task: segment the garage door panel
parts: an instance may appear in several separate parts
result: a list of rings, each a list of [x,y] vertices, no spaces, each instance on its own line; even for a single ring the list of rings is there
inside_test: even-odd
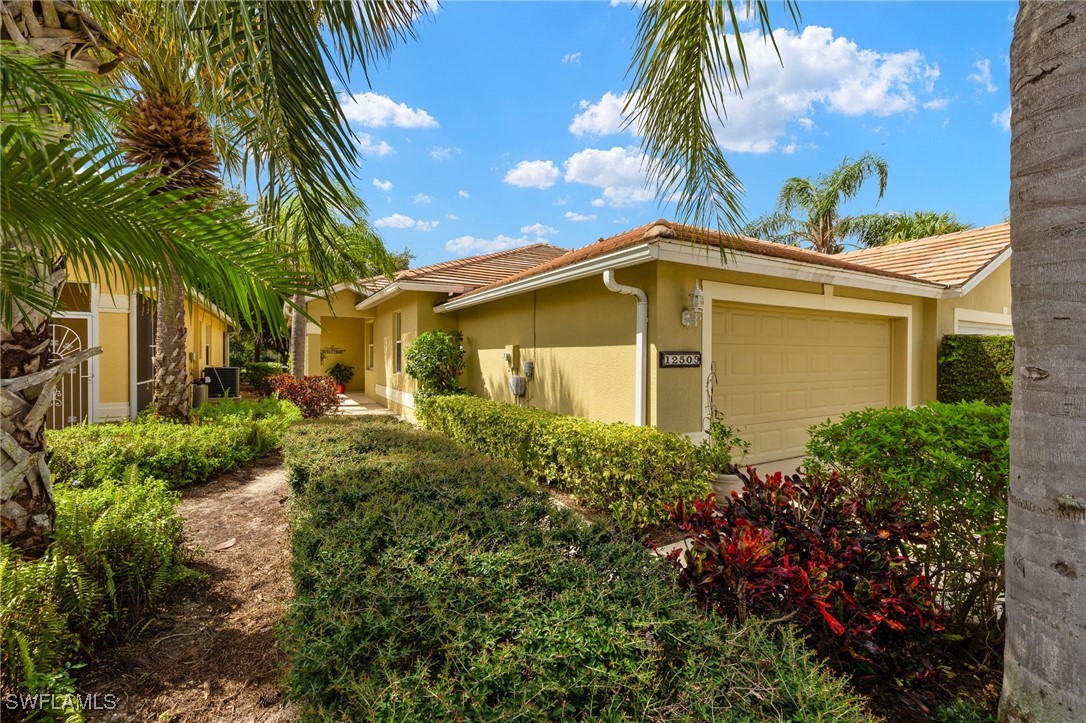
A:
[[[890,385],[890,320],[829,313],[716,303],[713,310],[714,327],[713,354],[718,370],[723,370],[714,395],[714,403],[753,445],[748,460],[753,463],[803,455],[809,426],[857,409],[888,405]]]

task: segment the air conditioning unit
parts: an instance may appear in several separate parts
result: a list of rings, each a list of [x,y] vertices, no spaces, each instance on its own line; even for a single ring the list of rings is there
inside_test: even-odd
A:
[[[203,371],[203,377],[208,380],[208,396],[212,399],[226,397],[238,397],[240,387],[240,367],[205,367]]]

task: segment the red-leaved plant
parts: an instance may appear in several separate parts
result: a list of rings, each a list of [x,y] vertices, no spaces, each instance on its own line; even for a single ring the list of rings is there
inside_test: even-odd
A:
[[[828,478],[773,475],[764,480],[749,468],[742,494],[733,493],[728,505],[718,506],[713,496],[693,502],[693,511],[680,502],[673,510],[673,520],[691,543],[686,551],[676,550],[668,557],[679,572],[680,585],[692,591],[701,606],[741,621],[750,615],[785,618],[805,631],[814,649],[836,668],[854,675],[860,683],[894,687],[908,702],[925,709],[920,682],[937,676],[932,654],[945,614],[935,599],[935,590],[902,551],[902,541],[922,543],[933,535],[932,526],[900,519],[901,505],[879,506],[863,497],[845,497],[836,476]]]
[[[304,418],[314,418],[322,416],[337,408],[340,402],[335,380],[324,376],[312,376],[298,377],[288,374],[275,374],[268,379],[268,384],[274,394],[279,398],[293,403],[298,406]]]

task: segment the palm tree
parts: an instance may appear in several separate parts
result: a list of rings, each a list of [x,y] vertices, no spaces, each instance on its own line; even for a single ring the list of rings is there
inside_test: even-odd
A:
[[[1011,49],[1011,226],[1013,311],[1017,376],[1012,399],[1009,513],[1006,546],[1006,638],[1000,719],[1006,721],[1086,721],[1086,489],[1081,464],[1086,438],[1086,296],[1082,281],[1086,274],[1086,126],[1086,7],[1080,2],[1022,2],[1019,9]]]
[[[3,42],[0,48],[0,90],[3,94],[5,126],[0,134],[0,336],[0,396],[4,422],[0,434],[0,466],[3,476],[0,510],[4,540],[31,554],[43,550],[55,516],[44,436],[45,419],[57,384],[66,370],[101,351],[96,347],[59,363],[52,358],[50,324],[67,266],[82,269],[91,278],[102,282],[119,270],[132,282],[160,278],[175,270],[185,288],[212,294],[228,313],[242,315],[279,306],[280,293],[291,293],[299,284],[280,262],[256,246],[257,230],[245,222],[236,206],[198,214],[199,206],[164,188],[162,180],[142,179],[119,164],[118,152],[102,142],[108,135],[105,120],[116,110],[115,102],[94,85],[85,69],[90,61],[69,35],[66,48],[47,43],[43,59],[27,43]],[[82,42],[109,48],[111,41],[99,34]],[[77,71],[60,64],[67,58],[80,59]]]
[[[888,177],[887,163],[877,155],[866,153],[853,162],[847,158],[828,175],[820,176],[813,181],[809,178],[793,177],[786,180],[780,190],[775,211],[749,224],[743,231],[747,235],[792,245],[808,244],[817,252],[829,254],[840,252],[843,238],[857,233],[862,226],[861,217],[842,216],[840,212],[843,204],[858,194],[864,184],[873,176],[878,178],[878,201],[883,197]],[[798,210],[802,215],[796,216]]]
[[[220,184],[218,150],[227,169],[243,175],[255,169],[261,192],[261,205],[270,218],[276,218],[286,197],[296,197],[297,231],[304,235],[310,274],[325,287],[356,257],[335,230],[340,217],[359,222],[361,205],[348,183],[358,161],[357,146],[344,118],[324,60],[345,69],[355,62],[367,63],[386,54],[398,40],[410,36],[412,23],[427,11],[422,2],[323,2],[319,0],[268,2],[249,0],[181,0],[166,3],[155,0],[106,0],[92,5],[104,24],[140,48],[154,49],[143,62],[125,67],[139,88],[118,133],[128,161],[145,167],[150,175],[170,174],[172,184],[200,195],[212,194]],[[185,419],[188,411],[184,305],[176,280],[160,288],[156,337],[155,415]],[[372,264],[355,264],[355,277],[365,276]]]
[[[855,237],[859,246],[866,248],[967,230],[972,226],[958,220],[952,212],[914,211],[909,213],[896,213],[870,214],[852,217],[846,228],[848,236]]]

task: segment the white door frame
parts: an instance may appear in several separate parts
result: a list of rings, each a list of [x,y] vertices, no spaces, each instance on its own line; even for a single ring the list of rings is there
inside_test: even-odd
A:
[[[793,308],[799,311],[829,311],[901,319],[906,321],[905,379],[905,401],[908,406],[913,405],[913,358],[914,354],[913,311],[912,305],[833,296],[833,284],[823,284],[823,294],[786,291],[770,288],[749,286],[705,280],[700,280],[705,298],[702,316],[702,343],[703,369],[707,375],[712,368],[713,326],[713,302],[728,302]],[[710,402],[703,399],[703,417],[711,414]]]
[[[55,319],[88,319],[88,349],[100,346],[98,323],[98,289],[97,284],[89,284],[90,290],[90,312],[55,312],[51,317]],[[88,360],[88,368],[89,380],[87,421],[93,423],[98,421],[97,408],[100,399],[99,390],[99,355],[95,355]]]

